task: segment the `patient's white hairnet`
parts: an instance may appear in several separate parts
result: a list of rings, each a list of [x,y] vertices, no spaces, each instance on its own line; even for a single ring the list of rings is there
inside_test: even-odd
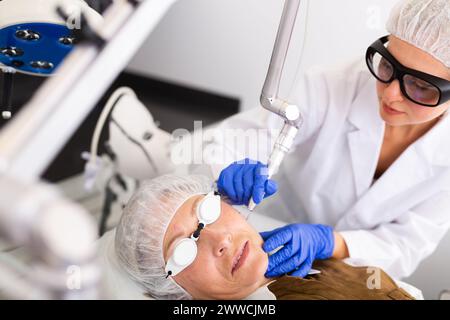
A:
[[[388,32],[397,37],[425,51],[444,63],[445,67],[450,67],[450,0],[402,0],[393,10],[387,24]]]
[[[138,283],[153,297],[157,299],[193,299],[190,295],[170,277],[166,279],[165,268],[165,263],[163,255],[163,241],[167,229],[178,208],[190,197],[201,194],[206,194],[212,190],[212,181],[205,176],[195,175],[184,176],[174,175],[165,175],[160,177],[144,182],[130,200],[125,208],[116,231],[115,246],[120,265]]]

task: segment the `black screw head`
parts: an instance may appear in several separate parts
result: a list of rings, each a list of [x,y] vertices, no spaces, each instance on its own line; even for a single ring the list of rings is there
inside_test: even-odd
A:
[[[30,64],[33,68],[38,69],[48,70],[53,68],[53,64],[51,62],[45,61],[32,61]]]
[[[22,56],[24,53],[25,52],[21,49],[16,47],[6,47],[4,48],[0,48],[0,53],[6,56],[11,57],[15,57]]]
[[[30,41],[36,41],[40,39],[40,34],[34,31],[30,30],[17,30],[15,34],[16,37],[23,40]]]
[[[72,45],[76,43],[76,39],[74,37],[68,36],[64,36],[66,37],[61,37],[59,40],[60,43],[66,45]]]

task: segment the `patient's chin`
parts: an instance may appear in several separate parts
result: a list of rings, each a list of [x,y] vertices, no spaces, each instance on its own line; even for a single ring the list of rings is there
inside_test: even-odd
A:
[[[252,272],[248,274],[246,281],[242,283],[242,286],[239,293],[235,296],[230,299],[238,300],[244,299],[252,294],[261,287],[267,284],[267,283],[271,281],[264,276],[267,269],[267,265],[261,265],[256,269]]]

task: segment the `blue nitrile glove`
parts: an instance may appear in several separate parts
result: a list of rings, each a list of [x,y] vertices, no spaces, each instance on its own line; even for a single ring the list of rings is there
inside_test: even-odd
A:
[[[275,181],[268,179],[267,170],[267,166],[259,162],[247,158],[245,159],[231,164],[221,172],[217,184],[219,192],[229,197],[233,204],[238,205],[247,205],[252,197],[255,203],[258,204],[262,201],[262,199],[272,195],[276,192],[278,187]]]
[[[264,240],[263,249],[268,253],[283,245],[281,249],[269,257],[269,263],[266,277],[276,277],[293,271],[292,276],[305,277],[309,272],[315,259],[326,259],[332,256],[334,248],[334,237],[333,230],[330,226],[306,224],[292,224],[270,231],[260,233]]]

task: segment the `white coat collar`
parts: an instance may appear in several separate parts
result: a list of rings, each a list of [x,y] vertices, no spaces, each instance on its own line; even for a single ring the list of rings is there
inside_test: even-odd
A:
[[[379,107],[378,98],[376,92],[376,85],[375,80],[365,75],[361,77],[363,82],[359,86],[358,91],[352,102],[349,114],[348,119],[357,129],[362,130],[369,134],[376,139],[380,131],[384,129],[384,124],[379,114]]]
[[[348,134],[348,139],[352,162],[356,192],[359,199],[346,216],[339,222],[337,227],[346,221],[348,225],[364,225],[369,228],[374,227],[374,220],[368,211],[375,210],[374,203],[387,203],[388,200],[433,176],[435,170],[450,166],[450,115],[446,115],[424,136],[408,148],[391,166],[371,188],[374,171],[375,172],[379,154],[383,140],[385,125],[379,114],[379,105],[376,93],[375,80],[369,80],[362,84],[350,108],[348,120],[356,129]]]
[[[364,191],[368,189],[372,183],[374,173],[377,165],[379,152],[384,134],[384,124],[378,112],[378,101],[375,89],[375,83],[366,77],[364,82],[359,86],[357,94],[352,103],[349,111],[348,120],[356,129],[348,133],[348,141],[352,161],[352,165],[357,196],[360,197]]]

